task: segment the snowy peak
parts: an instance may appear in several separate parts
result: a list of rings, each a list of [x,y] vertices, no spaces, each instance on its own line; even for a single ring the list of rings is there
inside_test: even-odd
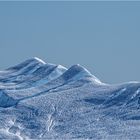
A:
[[[91,76],[91,73],[85,68],[79,64],[78,64],[71,66],[68,70],[67,72],[70,74],[74,75],[80,73],[85,76]]]
[[[41,59],[37,57],[33,57],[33,58],[28,59],[21,63],[21,64],[28,63],[26,64],[32,63],[45,64],[47,63],[45,62]]]
[[[74,65],[68,69],[60,65],[58,65],[47,63],[37,58],[32,58],[16,66],[12,70],[0,72],[0,139],[13,139],[11,140],[20,139],[38,139],[42,140],[57,139],[121,139],[139,139],[140,135],[139,136],[140,128],[139,126],[140,122],[140,83],[136,82],[126,83],[118,85],[108,85],[102,83],[86,69],[78,64],[79,65]]]
[[[63,70],[61,71],[66,71],[67,69],[67,68],[61,65],[57,65],[57,68]]]
[[[27,63],[28,64],[33,63],[42,64],[46,64],[46,62],[45,62],[39,58],[38,57],[34,57],[29,59],[28,59],[21,63],[22,64]]]
[[[32,58],[27,60],[19,64],[9,68],[10,69],[6,69],[11,72],[7,75],[7,79],[5,80],[6,79],[2,80],[5,81],[9,80],[10,82],[23,83],[23,85],[25,85],[24,83],[32,83],[32,85],[44,84],[50,82],[54,80],[60,81],[61,80],[65,82],[72,81],[76,81],[84,79],[85,80],[92,81],[95,83],[101,83],[99,79],[98,79],[90,73],[87,69],[82,66],[78,64],[72,66],[68,69],[61,65],[58,65],[50,63],[46,63],[42,60],[40,58],[34,57]]]
[[[45,62],[40,59],[36,57],[33,57],[33,58],[26,60],[23,62],[19,64],[9,68],[6,70],[18,70],[28,68],[30,66],[42,65],[47,64]]]
[[[33,61],[36,61],[43,64],[46,64],[46,62],[45,62],[39,58],[38,57],[34,57],[33,59],[32,57]]]
[[[66,81],[71,80],[76,80],[74,81],[88,77],[92,77],[91,73],[86,69],[82,66],[78,64],[76,65],[74,65],[69,68],[61,77]]]

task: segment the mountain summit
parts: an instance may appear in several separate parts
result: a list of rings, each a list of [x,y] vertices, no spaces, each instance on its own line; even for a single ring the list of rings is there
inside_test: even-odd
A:
[[[20,140],[23,139],[34,139],[47,140],[54,139],[58,140],[63,139],[93,139],[91,140],[106,139],[108,140],[113,139],[139,139],[140,135],[140,129],[139,125],[140,121],[140,82],[131,82],[115,85],[104,84],[97,78],[93,75],[85,68],[79,64],[71,66],[70,68],[66,68],[63,66],[44,62],[44,61],[36,57],[35,57],[0,72],[0,139]]]

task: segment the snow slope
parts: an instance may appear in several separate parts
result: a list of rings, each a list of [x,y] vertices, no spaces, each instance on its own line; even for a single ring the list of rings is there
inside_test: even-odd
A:
[[[46,63],[40,59],[35,57],[25,61],[18,65],[9,68],[3,71],[0,71],[0,139],[22,139],[86,139],[105,139],[110,140],[114,139],[118,140],[133,139],[139,139],[140,135],[140,82],[131,82],[115,85],[111,85],[103,83],[86,69],[79,65],[74,65],[68,69],[60,65]]]

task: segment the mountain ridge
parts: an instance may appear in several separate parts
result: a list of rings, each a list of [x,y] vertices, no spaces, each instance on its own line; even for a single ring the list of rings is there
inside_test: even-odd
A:
[[[0,72],[0,139],[22,140],[23,139],[47,139],[45,140],[54,139],[58,140],[63,139],[91,139],[95,140],[106,139],[119,139],[139,139],[140,135],[139,133],[140,129],[139,125],[140,123],[140,82],[130,82],[119,84],[113,84],[115,85],[107,84],[102,82],[88,71],[86,68],[78,64],[74,65],[69,68],[66,68],[61,65],[47,63],[36,57],[27,60],[19,64]]]

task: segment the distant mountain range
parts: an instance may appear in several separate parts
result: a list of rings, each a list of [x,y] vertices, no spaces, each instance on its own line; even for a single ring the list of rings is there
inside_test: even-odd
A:
[[[68,69],[60,65],[58,65],[47,63],[36,57],[25,61],[17,65],[0,72],[0,139],[22,139],[56,139],[60,140],[79,139],[91,139],[118,140],[139,139],[140,137],[140,82],[131,82],[114,85],[110,85],[102,82],[88,71],[88,70],[78,64],[72,66]]]

